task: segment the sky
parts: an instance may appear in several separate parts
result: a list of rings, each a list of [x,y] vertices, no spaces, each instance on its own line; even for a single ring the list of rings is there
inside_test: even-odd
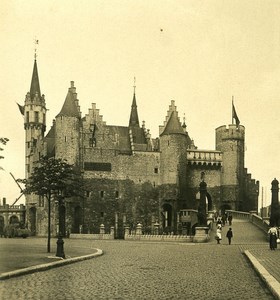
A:
[[[260,204],[269,205],[271,200],[271,181],[275,178],[280,179],[280,128],[278,123],[280,104],[280,1],[266,0],[210,0],[206,1],[152,0],[135,1],[127,0],[103,1],[93,0],[35,1],[1,0],[0,13],[0,67],[1,96],[0,105],[0,137],[6,137],[10,140],[1,153],[0,165],[4,170],[0,171],[0,199],[6,198],[11,205],[21,193],[10,173],[16,178],[24,178],[24,164],[25,158],[23,118],[19,111],[16,103],[23,105],[26,93],[30,90],[30,86],[34,60],[35,39],[39,40],[37,47],[37,61],[41,92],[45,97],[48,110],[47,119],[47,132],[63,104],[71,81],[75,82],[82,114],[86,114],[92,103],[96,104],[108,125],[128,125],[133,95],[134,77],[136,78],[136,97],[140,123],[144,120],[154,139],[158,136],[158,129],[165,119],[171,100],[175,100],[181,121],[185,117],[188,133],[199,149],[215,150],[215,128],[232,123],[232,95],[238,117],[246,129],[245,165],[253,178],[260,181]],[[17,203],[24,203],[24,196]]]

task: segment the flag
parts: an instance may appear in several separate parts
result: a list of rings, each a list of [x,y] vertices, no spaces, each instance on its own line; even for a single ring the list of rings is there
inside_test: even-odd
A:
[[[21,114],[24,115],[24,106],[21,106],[21,105],[17,103],[19,109]]]
[[[235,119],[235,122],[238,127],[240,123],[240,121],[237,115],[234,104],[233,103],[232,101],[232,119]]]

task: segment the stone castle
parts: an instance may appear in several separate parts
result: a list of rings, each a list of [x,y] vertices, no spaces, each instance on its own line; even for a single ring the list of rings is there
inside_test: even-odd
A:
[[[63,221],[63,231],[91,233],[98,232],[100,224],[104,224],[106,231],[113,225],[120,238],[124,224],[133,230],[138,223],[143,224],[143,232],[152,233],[155,223],[164,232],[181,233],[184,228],[190,229],[195,223],[192,218],[192,212],[197,211],[199,199],[199,185],[202,179],[207,183],[207,210],[223,213],[227,209],[246,211],[258,210],[259,182],[252,179],[244,165],[245,126],[233,124],[226,126],[221,126],[216,129],[216,149],[210,151],[197,148],[187,132],[185,122],[180,122],[175,102],[171,101],[163,125],[159,126],[159,137],[153,139],[144,124],[139,124],[135,90],[133,94],[131,110],[128,126],[107,125],[95,103],[91,104],[87,114],[82,116],[75,86],[72,80],[64,102],[61,102],[61,109],[56,116],[50,129],[46,135],[46,117],[47,113],[45,96],[41,93],[36,59],[35,58],[30,90],[26,95],[24,105],[20,109],[24,117],[26,160],[26,179],[30,176],[33,167],[40,156],[47,155],[51,157],[67,159],[67,162],[78,167],[85,184],[85,194],[82,198],[65,199],[61,212]],[[44,198],[26,194],[26,218],[28,226],[35,235],[47,235],[47,203]],[[51,230],[54,235],[57,230],[58,219],[57,206],[53,203]]]

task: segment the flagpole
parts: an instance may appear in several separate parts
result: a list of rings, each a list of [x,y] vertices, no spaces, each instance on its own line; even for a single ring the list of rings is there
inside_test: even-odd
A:
[[[234,119],[233,116],[233,104],[234,96],[232,96],[232,124],[234,124],[233,119]]]

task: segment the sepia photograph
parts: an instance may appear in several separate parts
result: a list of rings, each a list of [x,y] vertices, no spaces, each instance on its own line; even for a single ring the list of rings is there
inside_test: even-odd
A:
[[[280,167],[280,131],[279,122],[280,100],[280,0],[141,0],[137,1],[125,0],[106,1],[98,0],[0,0],[1,73],[0,128],[0,298],[4,300],[101,299],[170,300],[221,299],[280,299],[280,214],[279,191]]]

